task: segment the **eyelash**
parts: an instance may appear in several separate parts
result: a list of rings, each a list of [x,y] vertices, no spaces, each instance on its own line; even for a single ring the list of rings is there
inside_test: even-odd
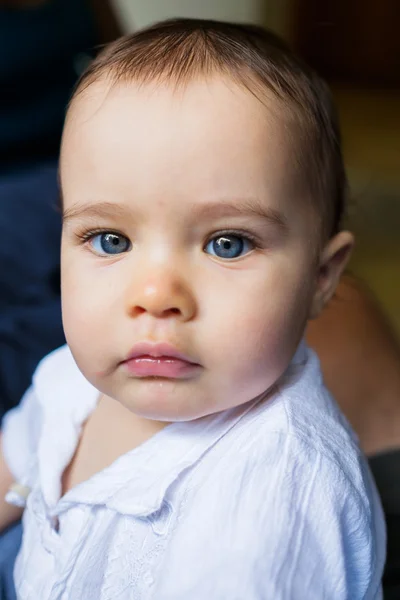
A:
[[[106,228],[101,228],[97,229],[94,229],[82,232],[83,233],[76,233],[76,236],[81,243],[83,244],[89,241],[96,236],[101,234],[108,233],[116,235],[125,235],[122,232]],[[126,237],[128,236],[123,236]]]
[[[203,245],[203,250],[211,240],[227,235],[235,236],[244,238],[253,244],[255,248],[261,248],[264,246],[259,237],[247,231],[232,229],[227,229],[223,230],[219,230],[208,236]],[[75,234],[80,243],[84,244],[88,242],[96,236],[105,233],[109,233],[126,237],[122,232],[115,230],[103,228],[98,228]]]
[[[256,248],[261,248],[263,245],[260,239],[256,236],[248,231],[239,230],[235,229],[227,229],[225,230],[219,230],[210,235],[207,239],[204,245],[204,249],[210,241],[219,237],[227,236],[232,235],[230,236],[241,237],[247,240]]]

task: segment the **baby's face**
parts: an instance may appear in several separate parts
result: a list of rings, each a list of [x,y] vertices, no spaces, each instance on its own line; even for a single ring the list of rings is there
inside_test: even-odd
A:
[[[62,245],[62,276],[63,318],[67,340],[82,372],[101,392],[112,397],[137,414],[162,421],[189,420],[247,402],[272,386],[286,369],[302,335],[316,289],[318,262],[315,258],[316,220],[296,187],[290,141],[272,100],[270,110],[235,84],[217,80],[192,82],[182,91],[167,85],[117,85],[111,89],[103,83],[95,83],[75,102],[67,122],[62,151],[61,169],[65,216]]]

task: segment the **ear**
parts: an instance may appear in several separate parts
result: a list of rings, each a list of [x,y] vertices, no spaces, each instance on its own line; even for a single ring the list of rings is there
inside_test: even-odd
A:
[[[330,239],[328,243],[322,251],[317,275],[316,288],[311,307],[309,318],[312,319],[317,317],[332,297],[335,291],[340,278],[349,260],[354,244],[354,237],[350,232],[342,231]]]

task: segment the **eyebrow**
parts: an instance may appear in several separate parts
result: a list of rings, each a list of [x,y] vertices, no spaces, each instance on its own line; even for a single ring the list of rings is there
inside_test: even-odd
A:
[[[287,233],[289,229],[287,221],[281,212],[271,207],[264,206],[262,202],[257,199],[250,198],[248,199],[240,199],[233,202],[221,201],[203,204],[199,206],[193,205],[193,209],[192,213],[197,221],[206,218],[210,220],[221,218],[234,217],[251,217],[261,219],[265,221],[276,228],[280,229],[283,233]],[[126,217],[130,211],[126,208],[118,204],[104,201],[95,203],[76,205],[64,210],[63,215],[63,223],[81,218],[101,218],[105,219]]]
[[[126,217],[129,211],[123,206],[110,202],[100,202],[96,203],[74,205],[70,208],[63,211],[63,222],[66,223],[67,221],[74,220],[81,218],[102,218],[106,219],[120,217]]]
[[[193,207],[193,211],[198,220],[206,216],[209,220],[228,217],[250,217],[262,219],[271,225],[279,229],[284,233],[289,232],[289,226],[287,220],[281,212],[274,208],[265,206],[263,202],[256,198],[243,198],[229,202],[225,201],[208,203],[197,207]]]

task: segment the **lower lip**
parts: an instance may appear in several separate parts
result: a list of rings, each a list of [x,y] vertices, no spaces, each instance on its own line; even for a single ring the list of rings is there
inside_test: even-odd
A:
[[[174,379],[184,379],[190,377],[199,369],[199,365],[175,358],[169,357],[157,357],[141,356],[126,361],[123,363],[125,367],[131,375],[141,378],[152,377],[156,377]]]

